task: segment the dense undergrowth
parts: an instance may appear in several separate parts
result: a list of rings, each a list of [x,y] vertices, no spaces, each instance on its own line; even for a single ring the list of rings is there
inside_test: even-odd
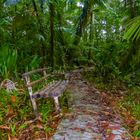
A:
[[[131,135],[135,137],[135,139],[139,139],[140,137],[140,96],[140,86],[137,85],[138,81],[137,82],[138,78],[131,80],[130,78],[129,80],[130,76],[131,75],[121,76],[117,79],[112,77],[111,79],[107,77],[103,77],[99,74],[96,73],[96,70],[93,71],[95,72],[85,73],[84,72],[84,77],[89,81],[95,85],[98,89],[103,92],[103,96],[105,96],[107,102],[115,108],[116,112],[118,112],[122,117],[124,122],[124,126],[128,129],[131,134]]]

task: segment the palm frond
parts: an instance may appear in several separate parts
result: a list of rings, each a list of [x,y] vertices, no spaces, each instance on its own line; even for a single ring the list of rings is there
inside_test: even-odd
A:
[[[140,16],[138,16],[134,18],[127,23],[126,27],[126,31],[124,35],[124,37],[125,39],[134,41],[135,40],[139,40],[140,38]]]

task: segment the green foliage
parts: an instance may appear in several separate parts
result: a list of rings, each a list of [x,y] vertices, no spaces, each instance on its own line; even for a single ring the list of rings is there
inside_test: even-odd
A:
[[[38,106],[39,111],[41,114],[41,116],[43,123],[47,123],[45,122],[47,121],[49,116],[54,110],[54,106],[53,99],[48,99],[46,100],[42,99],[41,99],[37,102],[39,103]]]
[[[63,0],[59,1],[51,0],[42,2],[37,0],[31,1],[23,0],[13,5],[4,6],[4,0],[0,2],[0,79],[9,78],[16,78],[26,71],[28,71],[42,67],[50,67],[53,59],[54,69],[72,69],[76,66],[86,65],[94,65],[95,68],[93,72],[88,78],[106,88],[119,80],[126,84],[129,88],[140,84],[139,68],[140,64],[140,48],[139,44],[140,32],[140,8],[138,0],[134,1],[134,8],[127,0],[126,2],[127,6],[125,8],[122,1],[114,0],[110,1],[100,0]],[[11,96],[13,95],[1,90],[0,98],[0,108],[0,122],[1,126],[5,122],[8,108],[9,105],[14,112],[16,117],[9,122],[8,123],[12,130],[12,135],[16,135],[14,131],[18,131],[13,124],[18,120],[25,120],[31,116],[31,105],[26,95],[13,94],[17,98],[16,102],[11,104]],[[47,117],[52,113],[54,104],[52,100],[48,101],[38,101],[43,120],[43,122],[47,121]],[[123,39],[123,28],[120,21],[127,16],[129,21],[125,26],[126,28],[124,39],[131,40],[132,44],[130,44]],[[65,96],[60,99],[63,107],[67,104]],[[139,105],[135,104],[133,107],[136,113],[139,109]],[[53,16],[50,11],[50,4],[53,5]],[[1,134],[0,131],[0,139],[6,137],[5,133]],[[21,129],[25,127],[25,126],[21,124]],[[46,131],[50,131],[50,128],[46,128]],[[135,135],[139,135],[139,133],[135,131]],[[38,76],[35,76],[34,79],[38,79]],[[38,85],[37,89],[43,85]],[[53,43],[51,42],[51,38],[53,38]],[[50,30],[52,26],[54,30]],[[121,67],[124,67],[123,71]],[[53,47],[53,53],[52,50],[52,45]],[[139,115],[135,113],[136,116]]]
[[[96,64],[95,66],[95,70],[98,74],[102,76],[106,79],[106,78],[110,78],[112,79],[117,78],[120,74],[119,68],[118,67],[120,59],[121,51],[119,44],[120,46],[120,44],[111,43],[107,43],[106,46],[102,46],[99,48],[97,49],[96,47],[95,52],[94,63]]]
[[[3,78],[7,78],[11,75],[15,74],[16,76],[17,64],[17,51],[15,50],[10,49],[8,46],[1,46],[0,49],[1,49],[0,54],[0,73]]]
[[[66,92],[63,94],[64,95],[60,97],[59,102],[60,100],[60,105],[63,111],[68,111],[69,107],[69,101],[71,98],[70,94],[71,95],[70,91],[66,90],[68,91],[64,91]]]
[[[27,122],[32,119],[33,119],[34,115],[32,110],[32,106],[30,101],[29,98],[28,93],[22,93],[22,94],[16,91],[10,93],[3,89],[0,90],[1,95],[0,102],[0,126],[5,126],[10,130],[9,133],[11,136],[15,136],[18,137],[22,130],[23,130],[29,127],[28,123]],[[55,112],[55,108],[54,101],[52,98],[48,98],[47,100],[42,99],[38,99],[37,101],[38,107],[41,117],[44,128],[46,132],[54,131],[53,130],[49,125],[48,127],[47,122],[49,118],[53,118],[52,113]],[[66,92],[60,99],[62,111],[65,111],[65,113],[68,109],[67,99],[69,98],[69,92]],[[0,132],[0,139],[7,139],[7,131],[3,130],[1,131]]]
[[[29,61],[28,65],[27,63],[25,67],[26,71],[34,70],[35,69],[39,68],[41,61],[40,59],[42,59],[36,55],[31,57],[30,56],[29,60],[26,61]]]
[[[132,88],[134,87],[132,87],[129,92],[124,98],[121,103],[121,105],[128,109],[130,110],[128,111],[132,111],[133,116],[136,117],[137,121],[138,120],[140,119],[140,111],[139,113],[140,106],[140,102],[139,98],[140,92],[140,88],[138,87]]]
[[[133,132],[133,135],[138,138],[140,138],[140,131],[138,130],[137,130]]]
[[[138,87],[132,87],[129,91],[120,102],[119,104],[120,108],[124,108],[129,111],[134,118],[135,118],[136,122],[134,126],[134,129],[131,129],[132,133],[132,135],[138,138],[140,138],[140,132],[139,134],[140,130],[139,132],[140,126],[139,122],[140,118],[140,110],[139,112],[140,108],[140,98],[139,100],[140,92],[140,88]]]
[[[138,16],[134,18],[129,21],[129,23],[127,23],[126,27],[126,31],[124,35],[124,39],[125,38],[129,40],[133,40],[132,41],[136,40],[136,41],[140,39],[140,16]]]
[[[22,122],[23,121],[30,118],[30,116],[29,114],[31,111],[29,103],[29,101],[26,95],[22,95],[19,93],[15,91],[12,93],[10,93],[4,90],[0,90],[1,95],[0,102],[0,125],[3,126],[3,125],[7,126],[10,130],[12,136],[16,136],[18,133],[18,129],[16,125],[17,122],[20,121]],[[7,131],[3,130],[1,131],[0,132],[0,139],[7,139]]]

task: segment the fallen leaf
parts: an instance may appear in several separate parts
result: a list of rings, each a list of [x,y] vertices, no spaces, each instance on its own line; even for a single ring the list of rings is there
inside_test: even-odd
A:
[[[111,133],[107,139],[108,140],[114,140],[115,136],[116,135]]]
[[[73,128],[72,129],[72,130],[79,131],[86,131],[82,128],[77,127]]]
[[[11,140],[19,140],[15,137],[11,137]]]
[[[107,121],[102,121],[100,123],[102,128],[103,127],[108,127],[109,126],[109,122]]]
[[[108,115],[112,115],[113,114],[109,114],[111,113],[107,111],[102,111],[102,113],[108,116]]]
[[[43,129],[43,126],[41,124],[37,124],[36,127],[40,129]]]
[[[11,96],[10,98],[12,103],[15,103],[16,101],[16,96],[12,95]]]
[[[7,108],[7,112],[6,117],[11,118],[14,116],[13,110],[9,105]]]
[[[1,125],[0,128],[0,129],[9,130],[11,129],[9,127],[5,125]]]
[[[19,140],[15,137],[11,137],[8,133],[8,140]]]
[[[104,92],[101,93],[103,94],[101,94],[103,98],[106,98],[107,96],[108,95]]]
[[[89,122],[88,122],[86,126],[89,128],[92,128],[93,127],[93,123]]]
[[[109,128],[113,130],[119,130],[120,129],[120,125],[116,124],[117,125],[110,125]]]

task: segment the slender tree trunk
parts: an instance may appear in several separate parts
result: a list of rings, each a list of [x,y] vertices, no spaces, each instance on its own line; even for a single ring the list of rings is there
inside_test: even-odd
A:
[[[130,9],[129,10],[130,14],[130,18],[134,18],[136,15],[135,11],[136,13],[135,8],[135,1],[133,0],[129,0],[129,5]]]
[[[59,37],[59,41],[63,47],[66,43],[66,40],[64,39],[63,30],[60,28],[63,27],[63,21],[62,23],[63,19],[63,18],[61,14],[59,13],[58,12],[58,16],[57,19],[58,17],[59,30],[59,34],[61,34],[60,39]]]
[[[59,33],[60,35],[58,39],[61,45],[60,48],[60,52],[61,54],[60,59],[60,63],[63,67],[65,64],[65,59],[64,48],[66,44],[66,41],[64,37],[63,31],[61,27],[63,27],[63,18],[61,13],[58,13],[58,17],[59,29]]]
[[[44,38],[45,36],[43,29],[42,24],[39,18],[39,15],[35,0],[32,0],[32,3],[34,8],[35,14],[36,12],[37,19],[39,26],[39,31],[43,36]],[[43,41],[41,41],[40,46],[41,44],[40,51],[40,55],[41,55],[43,59],[42,60],[41,67],[45,67],[46,63],[46,57],[45,59],[46,55],[46,49],[45,45]]]
[[[44,6],[43,8],[44,2],[44,0],[38,0],[40,4],[40,8],[43,14]]]
[[[53,3],[51,3],[49,4],[50,14],[50,40],[51,54],[51,62],[52,72],[54,68],[54,19],[55,11]]]
[[[90,19],[90,33],[89,38],[90,42],[90,46],[88,54],[88,60],[92,59],[91,58],[91,48],[93,41],[92,42],[93,38],[93,12],[91,12]]]
[[[85,0],[83,11],[79,19],[76,31],[75,35],[74,44],[74,45],[78,45],[80,41],[80,39],[83,33],[83,30],[87,24],[90,17],[91,12],[94,2],[94,0]]]
[[[37,7],[35,1],[36,0],[32,0],[32,5],[33,3],[34,10],[37,16],[38,16],[38,12]]]

